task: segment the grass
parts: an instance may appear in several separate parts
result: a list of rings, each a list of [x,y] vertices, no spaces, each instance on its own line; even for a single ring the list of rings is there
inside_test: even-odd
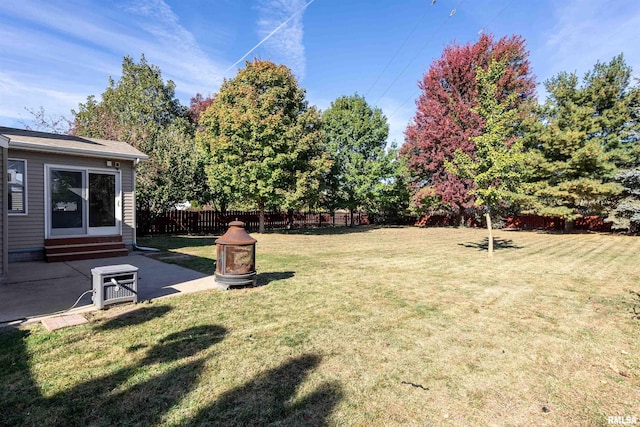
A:
[[[608,416],[640,416],[640,320],[632,310],[640,310],[640,266],[640,238],[601,234],[558,235],[530,232],[498,231],[495,259],[487,259],[484,230],[446,228],[361,228],[351,231],[256,235],[259,288],[212,291],[138,305],[139,309],[128,313],[119,308],[94,314],[88,325],[47,333],[39,326],[0,332],[0,424],[15,425],[363,425],[607,425]],[[210,273],[215,252],[210,239],[173,237],[148,239],[140,244],[162,248],[160,256]]]
[[[215,270],[215,252],[215,237],[175,236],[164,236],[160,237],[153,237],[139,238],[137,243],[141,246],[151,247],[161,251],[156,255],[151,255],[155,258],[164,262],[176,264],[208,274],[214,274]]]

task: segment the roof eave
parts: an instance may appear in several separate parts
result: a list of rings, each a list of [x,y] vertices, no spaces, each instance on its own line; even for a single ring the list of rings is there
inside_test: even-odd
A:
[[[14,148],[24,150],[60,154],[67,154],[81,156],[113,159],[138,161],[147,161],[149,157],[145,154],[141,153],[140,154],[111,152],[102,152],[78,148],[64,147],[57,147],[17,141],[9,141],[9,148]]]

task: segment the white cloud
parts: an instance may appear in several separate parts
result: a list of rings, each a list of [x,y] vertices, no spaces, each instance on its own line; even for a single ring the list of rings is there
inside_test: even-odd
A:
[[[146,50],[142,51],[147,57],[150,62],[155,63],[163,70],[169,70],[169,74],[181,91],[190,93],[195,96],[196,92],[204,93],[211,92],[219,86],[222,82],[224,66],[210,59],[200,47],[194,36],[180,24],[179,19],[167,4],[162,0],[140,0],[126,7],[126,10],[137,15],[139,24],[151,37],[153,44],[146,43]]]
[[[7,73],[0,73],[0,97],[3,101],[0,105],[0,116],[8,121],[8,126],[17,126],[23,122],[28,122],[33,118],[29,111],[36,111],[42,106],[48,115],[62,116],[71,119],[70,109],[77,108],[78,103],[86,99],[86,94],[78,92],[72,92],[70,87],[63,90],[50,89],[51,85],[40,81],[32,74],[28,73],[16,75],[11,75]]]
[[[541,78],[545,79],[562,71],[576,72],[580,78],[598,61],[607,62],[620,53],[624,53],[627,64],[631,65],[636,73],[640,72],[640,52],[638,48],[637,34],[640,27],[640,3],[635,0],[618,0],[614,2],[607,0],[570,0],[557,3],[555,14],[555,24],[547,35],[547,41],[540,56],[545,57],[549,67]]]
[[[24,69],[28,69],[33,64],[51,63],[52,67],[46,70],[50,73],[57,71],[63,63],[71,70],[77,67],[99,71],[105,69],[105,59],[111,56],[111,50],[120,47],[135,45],[135,38],[127,35],[124,27],[106,25],[103,18],[90,12],[82,11],[74,14],[65,8],[46,3],[37,5],[31,2],[16,2],[14,3],[0,3],[0,14],[9,17],[3,27],[0,43],[4,60],[10,63],[14,60]],[[28,23],[14,22],[15,18],[26,19]]]
[[[226,64],[212,60],[199,46],[194,36],[181,25],[177,16],[162,0],[126,4],[120,8],[113,4],[93,3],[90,7],[84,2],[30,2],[9,0],[0,3],[0,56],[3,62],[0,80],[0,115],[3,121],[15,123],[15,118],[25,117],[25,108],[36,109],[43,106],[48,114],[70,116],[70,108],[74,108],[90,94],[99,95],[106,89],[107,77],[119,78],[123,56],[128,55],[137,60],[144,53],[149,63],[159,66],[164,78],[175,81],[178,96],[185,102],[198,92],[206,94],[216,91],[222,80],[222,70]],[[208,41],[211,45],[221,44],[230,34],[222,27],[216,27]]]
[[[267,36],[276,28],[289,18],[293,16],[291,20],[265,42],[261,51],[267,54],[267,59],[282,63],[290,68],[300,81],[304,80],[306,69],[305,51],[303,43],[303,13],[299,13],[306,5],[305,0],[263,0],[259,8],[258,34],[261,39]]]

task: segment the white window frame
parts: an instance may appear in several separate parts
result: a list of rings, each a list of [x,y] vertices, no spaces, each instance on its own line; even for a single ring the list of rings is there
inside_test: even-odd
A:
[[[8,209],[8,194],[7,197],[7,212],[9,216],[28,216],[28,183],[27,179],[28,171],[28,163],[26,159],[16,158],[7,158],[7,170],[10,161],[19,161],[24,163],[23,186],[23,198],[24,212],[12,211]],[[7,183],[7,191],[9,191],[8,186],[12,184]],[[8,170],[7,171],[7,175],[4,176],[7,180]]]
[[[122,182],[122,174],[120,170],[115,169],[88,167],[90,166],[75,166],[60,164],[44,164],[44,182],[45,186],[44,191],[45,221],[45,238],[83,237],[88,236],[111,235],[122,235],[122,229],[124,217]],[[51,169],[57,170],[80,171],[84,173],[83,182],[83,203],[87,204],[89,187],[88,178],[89,173],[101,173],[114,174],[116,177],[116,219],[115,234],[110,232],[104,234],[92,232],[89,227],[88,208],[88,204],[83,219],[84,229],[84,233],[80,234],[58,235],[52,235],[50,226],[51,222],[51,213],[50,209],[51,203],[51,196],[50,192],[51,184],[50,179],[51,173]]]

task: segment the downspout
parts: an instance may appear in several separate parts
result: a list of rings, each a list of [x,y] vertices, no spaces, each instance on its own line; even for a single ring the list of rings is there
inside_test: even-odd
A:
[[[136,175],[136,166],[140,163],[140,159],[136,158],[133,168],[132,178],[133,198],[133,246],[132,244],[134,250],[152,252],[159,252],[159,249],[147,247],[137,246],[137,208]]]
[[[2,269],[0,272],[0,283],[4,282],[8,274],[8,236],[9,232],[8,219],[8,201],[6,204],[4,200],[8,200],[8,183],[6,178],[8,162],[8,148],[2,147],[1,146],[3,167],[1,168],[3,172],[2,181],[0,184],[2,187],[2,205],[0,208],[0,215],[2,215],[2,242],[1,246],[2,248]]]

